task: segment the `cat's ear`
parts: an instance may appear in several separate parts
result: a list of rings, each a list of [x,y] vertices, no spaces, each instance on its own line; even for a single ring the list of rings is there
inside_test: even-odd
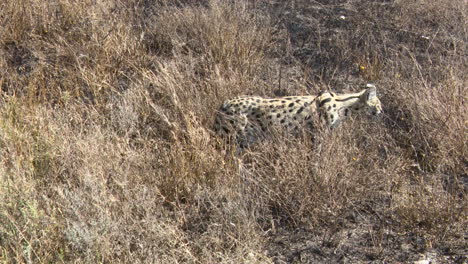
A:
[[[372,99],[377,97],[376,90],[376,86],[372,84],[367,84],[366,87],[366,93],[367,97],[366,95],[367,101],[373,100]]]

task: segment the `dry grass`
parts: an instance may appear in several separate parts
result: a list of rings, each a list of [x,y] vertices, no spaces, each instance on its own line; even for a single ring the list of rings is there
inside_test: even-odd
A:
[[[280,263],[284,262],[325,263],[344,261],[381,263],[406,262],[418,259],[418,255],[434,251],[439,261],[461,263],[466,259],[468,213],[466,73],[467,69],[467,7],[462,0],[437,2],[431,1],[254,1],[133,1],[5,0],[0,6],[0,261],[7,263],[47,263],[54,262],[98,263]],[[358,116],[332,132],[294,138],[280,136],[270,138],[241,153],[224,144],[212,131],[214,112],[224,99],[243,94],[274,95],[316,94],[320,89],[355,90],[357,85],[369,81],[376,82],[384,107],[384,117],[376,122]]]

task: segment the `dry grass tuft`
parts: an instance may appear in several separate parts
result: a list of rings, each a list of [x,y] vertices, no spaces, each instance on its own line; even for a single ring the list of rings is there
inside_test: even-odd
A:
[[[439,263],[461,263],[466,260],[467,192],[466,81],[467,61],[466,6],[462,0],[436,2],[432,1],[269,1],[131,1],[5,0],[0,5],[0,260],[5,263],[94,262],[157,263],[265,263],[412,262],[421,254],[434,254]],[[321,89],[356,91],[358,83],[375,82],[385,111],[381,120],[354,117],[332,132],[319,131],[297,137],[274,135],[242,152],[222,141],[212,130],[215,111],[223,100],[239,95],[253,94],[265,96],[315,94]]]

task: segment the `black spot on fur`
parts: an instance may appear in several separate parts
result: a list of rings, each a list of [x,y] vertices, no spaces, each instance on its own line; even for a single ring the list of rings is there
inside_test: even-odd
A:
[[[281,116],[281,114],[279,112],[277,115],[277,118],[280,118]]]
[[[301,100],[299,99],[294,102],[298,103],[302,101]]]
[[[308,107],[310,104],[311,103],[308,102],[304,103],[304,107]]]
[[[336,104],[333,104],[333,108],[336,108]]]
[[[322,100],[319,105],[319,107],[321,107],[326,103],[331,101],[331,98],[327,98],[327,99]]]
[[[261,100],[260,99],[256,99],[256,102],[259,103],[260,103]]]
[[[293,101],[292,103],[289,104],[288,107],[293,107],[294,105]]]
[[[332,113],[330,116],[331,121],[332,120],[334,119],[334,115]]]
[[[290,109],[289,112],[292,113],[290,112],[294,111],[294,109]]]
[[[305,117],[305,120],[307,120],[311,119],[311,116],[309,115]]]
[[[350,110],[346,108],[345,111],[345,116],[348,116],[349,111]]]
[[[269,108],[273,108],[275,106],[271,105],[270,104]]]
[[[304,109],[304,107],[301,107],[297,112],[297,114],[300,114]]]
[[[222,128],[225,133],[229,133],[229,129],[223,126]]]
[[[282,100],[281,103],[284,104],[287,102],[284,100]]]
[[[331,106],[328,106],[327,110],[330,111],[331,110]]]
[[[279,122],[282,124],[286,123],[285,122],[285,119],[283,119]]]

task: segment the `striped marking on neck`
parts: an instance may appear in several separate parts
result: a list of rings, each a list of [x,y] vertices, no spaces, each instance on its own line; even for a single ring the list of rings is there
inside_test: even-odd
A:
[[[353,99],[358,99],[361,97],[357,96],[349,96],[349,97],[341,99],[335,99],[335,101],[342,102],[347,101]]]
[[[333,99],[329,98],[325,98],[327,99],[322,100],[319,105],[319,107],[321,107],[326,103],[331,101]]]

